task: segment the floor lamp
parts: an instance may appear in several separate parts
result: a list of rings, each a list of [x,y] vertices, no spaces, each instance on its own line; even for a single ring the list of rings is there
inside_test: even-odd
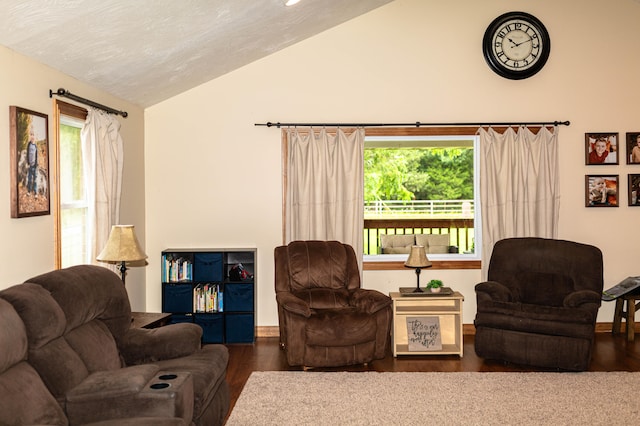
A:
[[[141,248],[135,234],[133,225],[113,225],[107,243],[101,253],[97,256],[96,260],[109,263],[120,264],[120,271],[123,284],[125,284],[125,277],[127,268],[126,263],[131,262],[142,261],[148,257]]]

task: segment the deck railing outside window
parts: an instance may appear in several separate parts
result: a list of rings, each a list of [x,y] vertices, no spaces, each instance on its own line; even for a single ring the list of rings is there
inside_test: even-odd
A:
[[[380,234],[396,235],[401,234],[450,234],[450,246],[456,246],[459,253],[472,252],[474,248],[474,223],[473,200],[421,200],[413,201],[386,200],[365,203],[364,235],[364,254],[371,255],[380,254]]]

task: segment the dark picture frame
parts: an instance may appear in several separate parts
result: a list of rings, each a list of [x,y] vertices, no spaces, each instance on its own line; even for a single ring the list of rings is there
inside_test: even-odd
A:
[[[10,106],[10,161],[11,183],[11,218],[19,218],[50,214],[49,157],[48,115],[15,106]]]
[[[619,151],[618,147],[619,133],[615,132],[607,132],[603,133],[585,133],[585,164],[590,165],[615,165],[619,164]]]
[[[640,132],[626,132],[626,164],[640,164]]]
[[[631,206],[640,207],[640,174],[628,174],[628,205]]]
[[[619,175],[585,175],[585,207],[619,207]]]

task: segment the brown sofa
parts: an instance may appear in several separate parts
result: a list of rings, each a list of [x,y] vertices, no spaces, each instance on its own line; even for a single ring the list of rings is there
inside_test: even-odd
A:
[[[596,247],[571,241],[537,238],[511,238],[498,241],[494,246],[488,270],[488,281],[476,285],[477,304],[475,346],[476,353],[482,357],[547,368],[577,371],[589,369],[597,314],[600,306],[603,287],[603,264],[601,251]]]
[[[275,249],[275,286],[279,317],[280,343],[286,351],[288,363],[293,366],[314,367],[340,366],[365,363],[384,357],[389,344],[392,309],[389,297],[377,291],[360,288],[360,276],[354,251],[351,246],[335,241],[295,241]]]
[[[28,424],[53,425],[221,425],[229,408],[229,390],[225,378],[229,351],[222,345],[200,346],[202,329],[194,324],[176,324],[154,329],[131,329],[131,311],[125,288],[117,275],[105,268],[98,266],[83,265],[43,274],[0,292],[0,421],[2,425],[21,425]]]

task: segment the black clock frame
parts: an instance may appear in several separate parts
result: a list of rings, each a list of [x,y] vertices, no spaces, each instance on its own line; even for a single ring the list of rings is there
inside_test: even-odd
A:
[[[543,68],[547,61],[550,53],[551,45],[550,36],[544,24],[537,17],[525,12],[507,12],[494,19],[487,28],[484,35],[482,44],[483,54],[486,61],[490,68],[497,74],[505,78],[515,80],[519,80],[528,78],[536,74]],[[526,21],[538,30],[543,47],[541,51],[540,57],[534,65],[518,72],[504,66],[504,64],[494,57],[492,46],[494,33],[506,22],[515,19]]]

